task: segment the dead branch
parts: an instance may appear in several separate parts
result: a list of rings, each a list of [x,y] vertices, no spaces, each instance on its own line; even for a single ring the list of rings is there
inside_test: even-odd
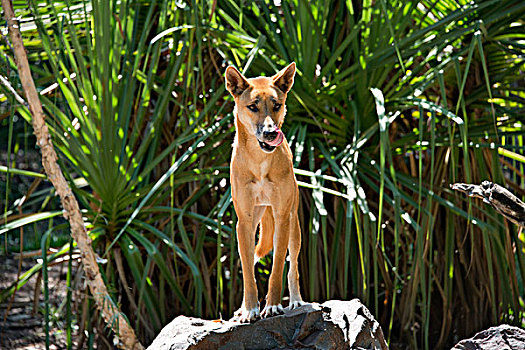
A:
[[[498,212],[517,225],[525,228],[525,203],[505,188],[489,181],[484,181],[479,185],[459,183],[449,185],[451,188],[464,193],[471,197],[481,198],[486,203],[490,205]]]

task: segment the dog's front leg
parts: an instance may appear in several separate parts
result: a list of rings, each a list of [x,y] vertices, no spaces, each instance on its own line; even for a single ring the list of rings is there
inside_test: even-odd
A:
[[[289,243],[288,245],[290,261],[290,269],[288,273],[288,282],[290,297],[289,309],[297,308],[305,304],[302,299],[300,291],[299,281],[298,262],[298,257],[301,246],[301,234],[299,221],[298,217],[297,212],[292,213],[292,226],[290,232]]]
[[[274,251],[272,269],[270,277],[268,293],[266,299],[266,305],[261,314],[262,317],[267,317],[282,314],[284,311],[281,303],[282,279],[285,260],[287,251],[291,225],[291,218],[290,211],[285,211],[281,214],[276,215],[274,210],[275,219],[274,244]]]
[[[255,236],[257,225],[261,218],[264,211],[265,207],[255,207],[250,210],[235,210],[238,212],[237,235],[243,275],[243,283],[244,291],[243,302],[240,310],[238,310],[238,318],[240,322],[251,322],[256,320],[260,314],[258,302],[257,289],[254,273]]]

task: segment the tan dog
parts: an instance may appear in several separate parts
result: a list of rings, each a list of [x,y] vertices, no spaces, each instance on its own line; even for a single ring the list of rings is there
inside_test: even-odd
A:
[[[242,305],[237,315],[240,322],[252,322],[259,316],[257,288],[254,273],[254,263],[273,248],[274,252],[273,263],[266,300],[266,305],[260,315],[266,317],[285,312],[280,303],[282,284],[282,277],[287,249],[290,257],[290,269],[288,275],[288,280],[290,295],[290,310],[303,305],[299,287],[298,256],[301,244],[301,235],[298,217],[298,189],[293,170],[291,150],[281,130],[286,111],[285,103],[287,95],[293,84],[295,73],[295,63],[292,63],[273,77],[260,77],[247,79],[231,65],[226,71],[226,87],[236,101],[234,110],[236,131],[231,162],[231,173],[232,198],[238,218],[237,234],[243,274],[244,296]],[[255,248],[255,233],[260,222],[260,241]]]

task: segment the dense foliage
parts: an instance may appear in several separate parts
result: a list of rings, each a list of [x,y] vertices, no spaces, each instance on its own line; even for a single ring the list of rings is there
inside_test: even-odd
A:
[[[14,1],[37,84],[63,169],[83,209],[95,249],[106,261],[100,265],[109,288],[146,344],[177,314],[227,318],[242,303],[241,273],[234,232],[235,214],[230,203],[229,163],[233,133],[232,101],[224,88],[223,72],[228,63],[239,67],[247,76],[270,75],[294,60],[299,70],[288,103],[285,131],[294,155],[294,164],[301,189],[300,217],[303,239],[300,267],[303,298],[314,301],[360,297],[380,321],[392,348],[442,348],[486,326],[504,321],[521,325],[524,309],[525,237],[489,207],[452,192],[448,185],[455,182],[478,183],[486,179],[503,185],[524,197],[525,41],[525,4],[522,0],[320,1],[206,1],[144,0],[42,1]],[[3,253],[19,249],[19,230],[22,226],[38,247],[45,231],[60,249],[49,260],[68,254],[76,247],[67,239],[67,227],[52,189],[34,163],[24,170],[14,161],[6,161],[13,154],[35,154],[28,109],[2,84],[0,191],[0,233],[4,236]],[[21,93],[8,37],[2,36],[0,73]],[[257,265],[260,292],[266,290],[271,260],[270,256]],[[43,267],[36,263],[11,289],[1,292],[0,300],[5,299]],[[94,309],[79,327],[91,332],[97,320]],[[83,285],[69,280],[72,289],[81,290]],[[66,326],[72,323],[70,311],[64,317]]]

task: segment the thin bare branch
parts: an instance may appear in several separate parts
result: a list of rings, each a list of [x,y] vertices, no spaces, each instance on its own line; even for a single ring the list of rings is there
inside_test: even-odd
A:
[[[14,96],[17,101],[21,104],[29,108],[29,104],[20,96],[12,86],[10,83],[4,76],[0,75],[0,81],[3,85],[7,87]]]

